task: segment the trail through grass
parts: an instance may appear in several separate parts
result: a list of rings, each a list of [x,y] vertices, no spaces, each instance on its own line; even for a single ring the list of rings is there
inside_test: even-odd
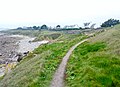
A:
[[[91,40],[79,46],[74,50],[73,54],[72,54],[67,66],[66,77],[66,87],[120,87],[120,43],[119,45],[120,39],[120,29],[116,26],[115,28],[111,30],[111,29],[106,31],[106,32],[101,33],[92,38],[91,39]]]
[[[62,37],[56,42],[44,45],[42,45],[38,48],[33,51],[33,53],[31,53],[23,60],[17,65],[15,69],[11,70],[13,71],[9,73],[0,81],[0,87],[5,87],[3,86],[12,87],[48,87],[50,84],[51,79],[52,81],[52,77],[54,73],[61,61],[64,55],[66,54],[70,47],[77,43],[85,38],[84,36],[78,35],[72,35],[73,36],[71,39],[71,35],[64,35],[65,38]]]

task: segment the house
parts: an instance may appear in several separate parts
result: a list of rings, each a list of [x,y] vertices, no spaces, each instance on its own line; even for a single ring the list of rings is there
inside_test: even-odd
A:
[[[78,28],[80,27],[76,24],[74,25],[67,25],[63,28],[69,29],[70,28]]]

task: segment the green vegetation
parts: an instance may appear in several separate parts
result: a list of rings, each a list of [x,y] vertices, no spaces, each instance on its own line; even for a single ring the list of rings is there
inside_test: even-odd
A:
[[[88,42],[84,43],[76,48],[71,56],[71,57],[68,63],[66,73],[66,87],[120,87],[120,43],[120,25],[118,25],[113,28],[108,28],[107,31],[100,33],[94,37],[89,40]]]
[[[41,29],[48,29],[47,24],[46,26],[45,24],[41,26]]]
[[[37,38],[33,41],[49,40],[54,40],[61,36],[61,35],[64,33],[55,31],[41,30],[29,30],[25,29],[27,30],[23,30],[17,29],[19,30],[16,29],[12,29],[14,30],[2,31],[1,32],[10,34],[19,35],[24,35],[32,37],[36,37]]]
[[[101,27],[110,27],[115,25],[120,24],[120,21],[115,19],[108,19],[108,20],[103,23],[102,23]]]
[[[73,52],[69,61],[68,62],[65,78],[66,87],[120,87],[120,36],[120,25],[118,25],[113,27],[109,27],[103,30],[101,30],[87,31],[88,36],[88,38],[90,34],[94,34],[93,37],[89,38],[89,41],[86,42],[78,46]],[[40,46],[31,53],[25,58],[9,73],[4,76],[4,77],[0,78],[0,87],[49,87],[50,83],[55,72],[62,59],[67,52],[70,48],[71,47],[82,40],[86,38],[87,37],[79,34],[69,34],[61,32],[51,31],[28,30],[12,30],[11,33],[36,36],[38,37],[34,40],[36,41],[45,39],[50,40],[54,40],[55,42],[43,45]]]
[[[85,55],[90,52],[95,52],[105,47],[105,44],[103,43],[97,43],[93,44],[84,44],[83,48],[82,46],[80,52],[81,55]]]
[[[57,33],[45,34],[40,34],[34,41],[47,40],[55,40],[61,36],[63,34],[59,33],[55,32]]]
[[[0,87],[32,87],[48,87],[50,84],[51,79],[52,81],[52,77],[54,73],[61,61],[63,57],[67,52],[70,48],[72,46],[80,41],[87,37],[80,35],[70,35],[64,34],[58,38],[56,42],[44,45],[42,45],[38,48],[33,51],[33,53],[31,53],[18,64],[12,71],[13,72],[8,73],[0,82]]]

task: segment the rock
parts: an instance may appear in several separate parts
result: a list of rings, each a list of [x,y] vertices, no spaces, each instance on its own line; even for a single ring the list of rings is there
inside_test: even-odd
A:
[[[4,76],[5,74],[5,67],[1,67],[3,68],[0,68],[0,77]]]
[[[2,56],[2,53],[0,53],[0,56]]]
[[[29,51],[26,52],[22,53],[26,55],[30,52]]]
[[[22,57],[20,55],[17,60],[19,63],[22,59]]]
[[[32,43],[32,41],[27,41],[30,43]]]
[[[15,56],[19,58],[17,60],[19,63],[22,59],[23,55],[20,53],[19,53]]]
[[[0,64],[5,64],[6,61],[4,60],[0,60]]]

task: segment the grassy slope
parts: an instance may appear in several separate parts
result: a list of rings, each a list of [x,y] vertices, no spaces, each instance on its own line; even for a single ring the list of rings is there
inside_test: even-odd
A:
[[[53,75],[55,71],[62,59],[65,54],[66,54],[70,47],[82,40],[84,37],[85,36],[77,35],[61,35],[63,36],[59,37],[57,42],[49,44],[43,45],[42,45],[38,48],[32,53],[31,53],[23,60],[11,71],[13,72],[8,73],[0,82],[0,87],[48,87],[52,78]]]
[[[43,30],[39,31],[41,30],[20,30],[16,29],[12,29],[10,30],[4,31],[0,31],[0,32],[4,33],[13,34],[24,35],[33,37],[37,37],[36,40],[41,40],[49,38],[47,39],[51,38],[49,39],[55,39],[60,36],[61,32],[59,30],[58,32],[56,31]]]
[[[97,35],[93,38],[88,41],[88,42],[83,44],[76,48],[71,56],[71,57],[67,66],[66,77],[66,87],[120,87],[120,25],[116,25],[112,30],[110,29],[106,29],[108,30]]]

